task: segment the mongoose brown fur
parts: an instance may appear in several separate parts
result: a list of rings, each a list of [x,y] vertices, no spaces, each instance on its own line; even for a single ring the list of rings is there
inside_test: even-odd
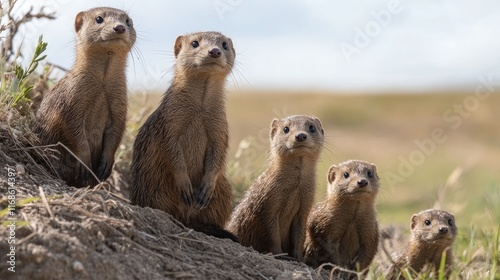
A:
[[[224,87],[228,76],[232,70],[236,55],[231,39],[217,32],[200,32],[179,36],[176,40],[174,50],[176,59],[175,72],[171,86],[165,93],[159,106],[151,115],[140,129],[135,140],[131,170],[131,202],[140,206],[161,209],[186,225],[202,231],[204,226],[214,228],[223,229],[230,215],[232,207],[232,189],[226,177],[225,167],[229,136],[225,107]]]
[[[331,166],[327,174],[328,185],[327,194],[327,199],[319,204],[310,214],[307,225],[307,235],[305,243],[305,262],[315,268],[324,263],[330,263],[345,269],[356,271],[360,271],[368,267],[376,254],[378,246],[378,225],[376,217],[375,201],[380,186],[376,168],[374,164],[358,160],[351,160]]]
[[[228,229],[237,235],[242,245],[249,246],[262,253],[285,254],[299,260],[303,260],[303,244],[305,237],[305,228],[308,214],[313,204],[316,185],[316,166],[324,141],[324,132],[320,120],[314,117],[296,115],[272,121],[270,134],[271,152],[267,169],[260,176],[248,189],[243,198],[233,213]]]
[[[403,279],[400,269],[409,268],[414,272],[418,273],[429,268],[434,274],[438,271],[443,253],[445,257],[445,274],[449,277],[453,263],[453,255],[452,248],[457,232],[454,215],[446,211],[442,210],[428,209],[413,215],[411,219],[411,232],[408,246],[403,254],[396,257],[395,262],[389,269],[386,275],[386,279]]]
[[[126,123],[127,103],[126,67],[127,57],[136,40],[136,32],[133,26],[132,19],[124,12],[115,8],[100,7],[78,13],[75,20],[76,42],[76,61],[71,70],[55,85],[45,95],[36,114],[35,131],[39,136],[41,145],[61,143],[71,150],[97,177],[101,182],[110,176],[114,162],[114,156],[122,138]],[[70,185],[78,187],[93,186],[99,183],[84,166],[72,155],[65,149],[59,146],[60,158],[49,163],[58,175]]]

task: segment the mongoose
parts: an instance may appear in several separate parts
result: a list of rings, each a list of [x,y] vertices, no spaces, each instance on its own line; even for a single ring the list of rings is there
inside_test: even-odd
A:
[[[415,272],[421,272],[426,266],[435,272],[439,269],[441,260],[444,252],[445,260],[445,272],[448,277],[453,264],[453,257],[452,248],[457,232],[454,215],[446,211],[442,210],[428,209],[413,215],[411,219],[411,232],[408,246],[402,255],[397,256],[394,263],[387,272],[386,279],[402,279],[401,270],[407,267],[411,268]]]
[[[262,253],[282,254],[287,253],[289,257],[303,261],[303,245],[305,237],[305,228],[308,214],[313,204],[316,185],[316,164],[323,146],[324,138],[324,132],[319,118],[299,115],[295,115],[280,119],[276,119],[272,121],[270,134],[271,150],[268,167],[248,189],[243,198],[233,213],[229,224],[228,229],[237,235],[242,245],[249,246]]]
[[[127,57],[136,40],[136,32],[131,18],[123,11],[117,9],[105,7],[100,7],[78,13],[75,20],[76,42],[76,60],[71,70],[55,85],[45,95],[37,112],[34,131],[39,135],[41,145],[55,144],[59,142],[66,146],[77,157],[102,181],[109,177],[114,163],[114,156],[124,133],[126,123],[127,103],[126,67]],[[98,182],[90,172],[72,155],[65,149],[61,147],[56,147],[60,154],[60,158],[49,163],[58,175],[70,185],[76,187],[95,186]]]
[[[176,40],[174,50],[176,60],[174,77],[171,85],[164,95],[159,106],[149,117],[139,131],[134,144],[131,172],[131,202],[140,206],[161,209],[186,225],[209,234],[208,227],[222,230],[230,215],[232,207],[232,188],[227,179],[225,169],[229,135],[225,107],[224,86],[234,64],[236,54],[231,39],[217,32],[200,32],[179,36]]]
[[[380,185],[376,167],[374,164],[358,160],[351,160],[331,166],[327,174],[328,187],[326,200],[322,202],[310,213],[307,225],[307,235],[305,243],[305,262],[315,268],[324,263],[330,263],[351,271],[361,271],[368,267],[376,254],[378,246],[378,225],[376,217],[375,201]]]

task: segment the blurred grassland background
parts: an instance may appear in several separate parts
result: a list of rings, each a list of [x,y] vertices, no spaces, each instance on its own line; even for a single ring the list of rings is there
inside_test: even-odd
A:
[[[484,100],[478,100],[477,107],[462,107],[468,118],[461,115],[453,106],[464,105],[465,99],[474,97],[474,91],[444,91],[432,94],[400,94],[392,93],[370,94],[337,94],[329,92],[313,92],[261,91],[255,90],[229,90],[227,108],[230,131],[229,173],[234,185],[236,200],[240,198],[246,188],[265,169],[269,144],[268,136],[270,124],[273,118],[279,118],[294,114],[314,115],[320,118],[325,130],[325,144],[317,170],[318,186],[316,200],[321,201],[326,195],[326,172],[331,165],[350,159],[362,159],[376,164],[382,185],[378,198],[379,221],[383,224],[398,224],[406,227],[412,214],[424,209],[438,207],[453,212],[456,216],[458,226],[468,231],[471,225],[484,229],[497,229],[500,225],[500,129],[498,122],[500,118],[500,95],[494,91]],[[147,95],[130,95],[130,117],[135,118],[140,110],[143,118],[128,131],[135,135],[139,126],[160,101],[161,93]],[[432,138],[432,131],[437,128],[443,129],[442,143],[434,142],[435,148],[425,154],[414,142]],[[403,161],[412,162],[411,155],[418,150],[423,157],[414,156],[413,172],[408,172],[408,167],[399,172]],[[400,176],[395,181],[391,175]],[[460,126],[456,118],[461,120]]]

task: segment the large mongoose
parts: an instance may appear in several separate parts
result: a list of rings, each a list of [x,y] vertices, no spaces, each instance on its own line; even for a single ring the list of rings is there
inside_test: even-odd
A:
[[[232,40],[217,32],[200,32],[179,36],[176,40],[174,50],[176,59],[175,72],[171,86],[165,93],[159,106],[150,116],[140,129],[135,140],[131,170],[131,200],[133,204],[161,209],[186,225],[212,235],[219,228],[221,237],[229,237],[234,240],[234,236],[222,230],[231,213],[232,205],[232,189],[226,177],[225,169],[229,135],[225,107],[225,95],[224,90],[226,79],[233,67],[235,59],[235,53]]]
[[[136,32],[131,18],[121,10],[105,7],[100,7],[78,13],[75,20],[76,42],[76,61],[71,70],[55,85],[45,95],[36,114],[35,131],[39,136],[41,146],[55,144],[59,142],[68,148],[74,155],[61,146],[56,147],[60,154],[59,160],[50,161],[49,166],[69,185],[77,187],[95,186],[98,182],[84,164],[102,181],[109,177],[114,163],[114,156],[124,133],[126,123],[127,103],[126,67],[127,57],[136,40]]]

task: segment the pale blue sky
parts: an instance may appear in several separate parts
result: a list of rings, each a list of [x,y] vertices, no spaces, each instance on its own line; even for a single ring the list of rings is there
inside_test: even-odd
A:
[[[127,0],[123,1],[97,0],[78,1],[70,0],[41,0],[21,1],[25,8],[32,3],[44,3],[57,12],[58,18],[53,21],[37,21],[28,27],[25,36],[26,48],[33,49],[38,36],[43,33],[45,41],[49,42],[46,60],[70,68],[74,58],[74,17],[80,11],[99,6],[109,6],[126,10],[133,19],[139,37],[128,66],[129,87],[136,90],[165,90],[171,79],[171,69],[174,62],[172,51],[175,38],[181,34],[197,31],[217,30],[232,38],[237,52],[237,68],[228,86],[270,88],[352,90],[417,89],[452,87],[474,87],[478,83],[478,77],[490,75],[500,76],[500,3],[495,0],[466,1],[462,0],[439,1],[435,0],[359,0],[355,1],[295,0],[266,1],[262,0],[199,0],[187,1]]]

